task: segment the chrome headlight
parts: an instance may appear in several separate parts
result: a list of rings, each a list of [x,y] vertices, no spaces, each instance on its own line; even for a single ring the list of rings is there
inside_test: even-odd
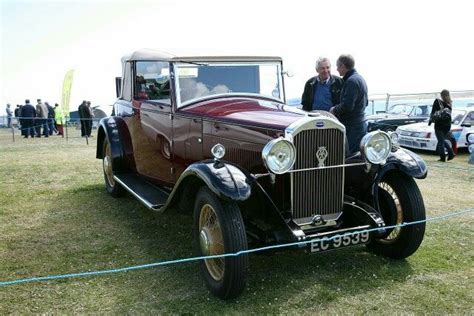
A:
[[[391,151],[392,143],[390,136],[386,133],[381,131],[374,131],[365,135],[362,139],[360,145],[360,149],[363,154],[367,160],[371,163],[376,164],[383,164]]]
[[[392,144],[398,144],[399,142],[399,134],[396,132],[390,132],[389,130],[388,134],[392,142]]]
[[[289,141],[282,138],[278,138],[272,140],[265,145],[262,152],[262,158],[267,169],[275,174],[282,174],[286,172],[292,168],[295,162],[296,158],[296,150],[293,144]]]

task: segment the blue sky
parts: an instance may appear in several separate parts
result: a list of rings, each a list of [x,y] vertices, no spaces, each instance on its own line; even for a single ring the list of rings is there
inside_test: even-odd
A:
[[[472,11],[468,1],[357,1],[341,0],[336,2],[320,1],[217,1],[211,0],[189,1],[21,1],[1,0],[1,33],[0,102],[16,104],[27,98],[59,102],[63,77],[68,69],[75,69],[71,98],[71,109],[86,99],[97,105],[111,104],[115,98],[114,77],[120,75],[120,57],[137,49],[150,48],[167,51],[177,55],[222,54],[275,55],[284,57],[285,66],[294,72],[295,76],[287,80],[287,97],[300,97],[305,80],[314,75],[314,63],[318,56],[328,56],[334,63],[340,53],[351,53],[356,59],[356,67],[367,80],[370,93],[393,93],[438,91],[444,88],[455,90],[474,89],[472,54],[473,50],[472,29]],[[334,66],[332,72],[337,74]]]

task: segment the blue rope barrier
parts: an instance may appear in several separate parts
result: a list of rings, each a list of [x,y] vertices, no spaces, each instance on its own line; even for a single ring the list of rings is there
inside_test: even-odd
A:
[[[9,281],[4,281],[0,282],[0,287],[27,283],[53,280],[70,278],[74,278],[97,275],[125,272],[174,264],[191,262],[206,259],[212,259],[228,257],[235,257],[240,255],[253,253],[267,250],[298,246],[303,246],[316,241],[323,240],[331,240],[333,239],[351,235],[380,230],[380,228],[373,228],[364,230],[349,232],[348,233],[335,235],[329,238],[326,237],[303,241],[268,246],[246,250],[235,252],[237,253],[228,253],[219,255],[203,256],[187,258],[165,261],[114,269],[66,274],[27,278]],[[435,217],[428,218],[424,220],[409,222],[396,225],[386,226],[381,228],[389,229],[413,225],[419,224],[432,221],[437,221],[474,212],[474,208],[469,208],[463,210]]]

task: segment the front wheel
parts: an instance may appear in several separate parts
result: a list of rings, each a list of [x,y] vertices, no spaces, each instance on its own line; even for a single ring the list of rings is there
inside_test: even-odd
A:
[[[383,177],[378,189],[378,195],[381,214],[387,226],[419,221],[423,221],[426,219],[425,210],[423,199],[416,183],[412,178],[404,174],[392,172]],[[423,239],[425,230],[425,222],[421,223],[390,229],[384,237],[373,239],[367,246],[372,252],[396,259],[402,259],[407,257],[414,253],[419,247]]]
[[[194,211],[194,237],[199,256],[219,255],[226,253],[235,253],[239,251],[247,249],[247,242],[245,229],[242,217],[239,208],[235,202],[227,202],[220,199],[206,187],[202,187],[197,195]],[[228,299],[236,297],[242,292],[245,286],[248,270],[248,254],[203,260],[200,261],[200,268],[207,286],[211,293],[223,299]]]

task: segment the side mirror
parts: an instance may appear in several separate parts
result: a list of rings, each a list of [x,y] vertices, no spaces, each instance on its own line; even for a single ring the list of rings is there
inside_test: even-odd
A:
[[[286,75],[288,77],[293,77],[294,75],[294,73],[290,70],[285,70],[287,71],[283,71],[282,74],[282,75]]]
[[[118,99],[121,95],[122,78],[120,77],[116,77],[115,79],[116,91],[116,95]]]
[[[471,127],[472,125],[468,123],[464,123],[460,125],[463,127]]]

